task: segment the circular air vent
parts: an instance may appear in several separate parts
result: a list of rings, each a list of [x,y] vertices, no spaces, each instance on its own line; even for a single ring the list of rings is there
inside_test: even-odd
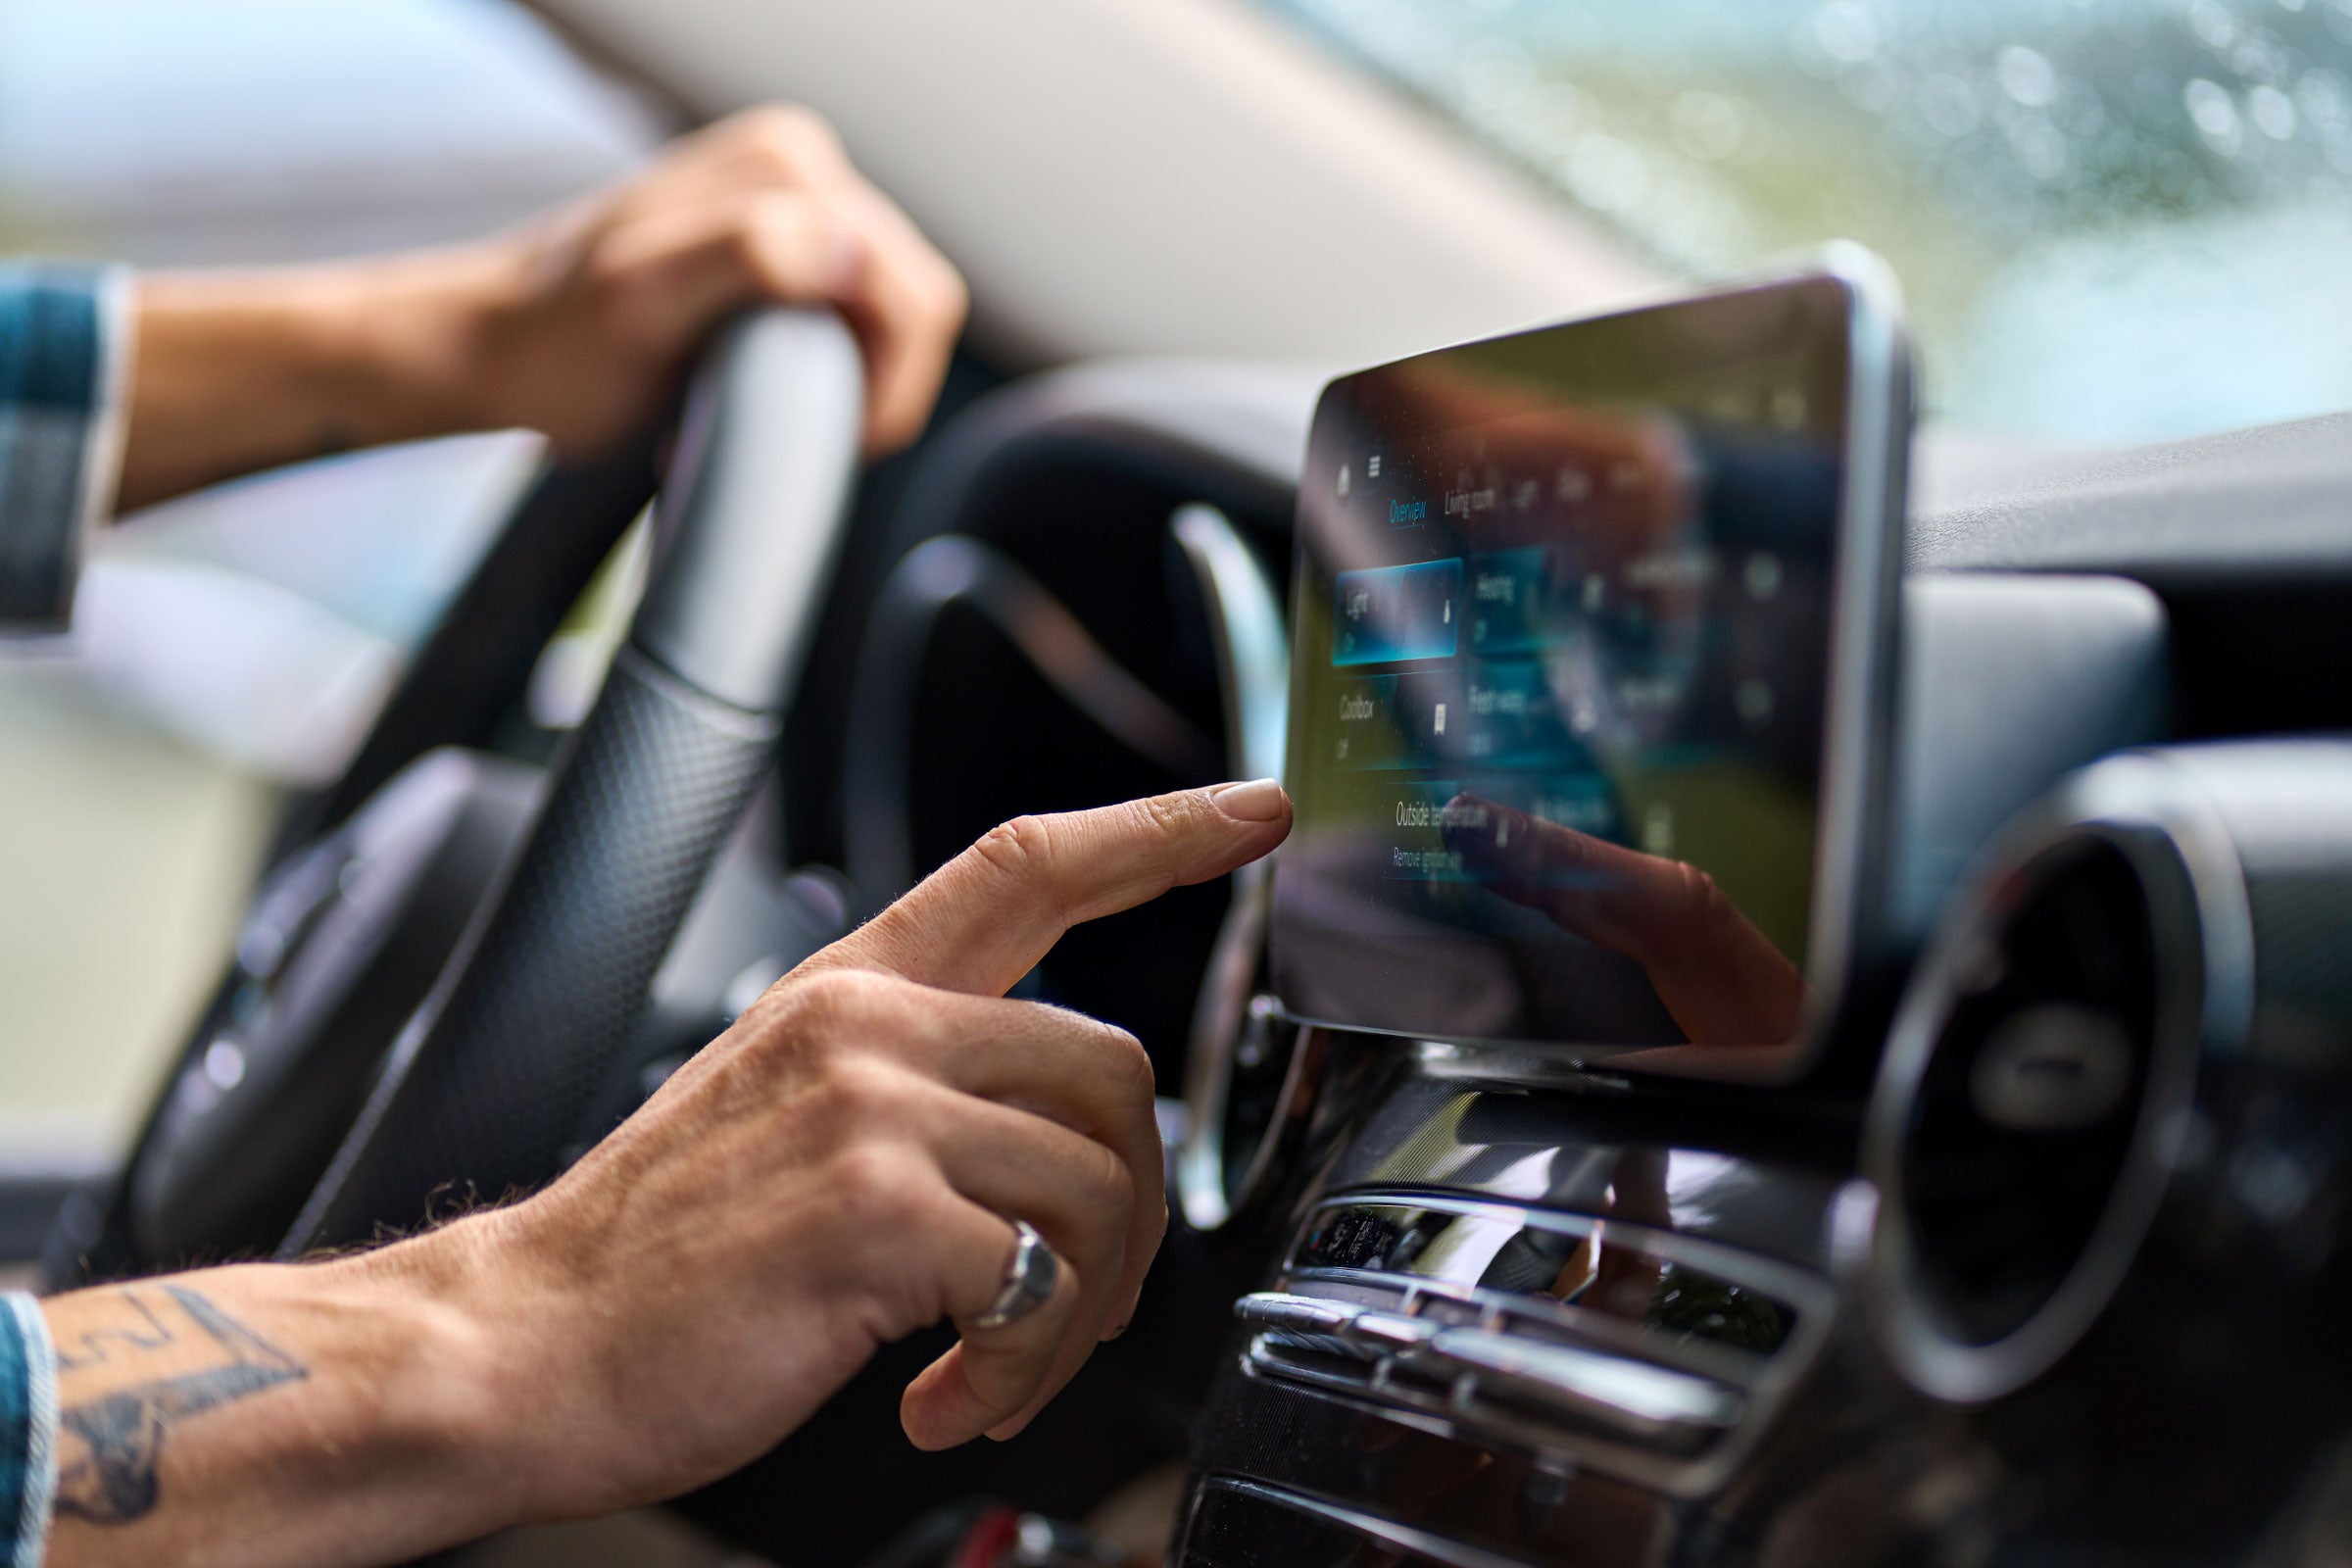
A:
[[[2132,1262],[2165,1189],[2190,1106],[2200,1050],[2216,1033],[2242,1029],[2246,948],[2243,891],[2225,834],[2186,778],[2154,757],[2127,756],[2087,768],[2017,833],[1930,948],[1897,1017],[1865,1135],[1864,1167],[1882,1193],[1871,1278],[1883,1339],[1899,1368],[1922,1391],[1956,1401],[1985,1400],[2018,1389],[2055,1363],[2099,1314]]]

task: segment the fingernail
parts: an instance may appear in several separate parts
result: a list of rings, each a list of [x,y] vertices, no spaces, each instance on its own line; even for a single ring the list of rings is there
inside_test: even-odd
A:
[[[1210,792],[1210,798],[1225,814],[1237,820],[1250,822],[1275,821],[1282,813],[1287,800],[1279,782],[1271,777],[1222,785]]]

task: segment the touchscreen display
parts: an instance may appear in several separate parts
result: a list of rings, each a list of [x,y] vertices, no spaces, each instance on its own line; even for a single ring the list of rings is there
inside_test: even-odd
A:
[[[1804,1020],[1839,541],[1852,295],[1822,277],[1728,294],[1446,350],[1335,381],[1318,409],[1300,504],[1288,780],[1298,814],[1275,874],[1274,966],[1284,1005],[1304,1020],[1444,1038],[1557,1042],[1592,1047],[1766,1046],[1790,1040]]]

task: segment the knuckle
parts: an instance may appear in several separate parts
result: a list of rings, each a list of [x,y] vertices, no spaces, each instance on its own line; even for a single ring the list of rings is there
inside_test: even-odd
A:
[[[743,126],[748,143],[768,166],[785,174],[805,173],[813,166],[839,156],[841,146],[837,132],[822,116],[803,105],[769,105],[748,113]]]
[[[1113,1210],[1122,1230],[1136,1200],[1138,1184],[1125,1161],[1105,1146],[1090,1143],[1079,1174],[1087,1192],[1098,1207]]]
[[[833,1041],[836,1010],[830,1001],[830,978],[821,972],[789,974],[757,1000],[734,1026],[753,1061],[764,1068],[821,1060]]]
[[[1024,884],[1034,884],[1050,878],[1053,853],[1053,832],[1044,816],[1025,815],[1006,820],[986,834],[974,845],[974,853],[1003,878]]]
[[[922,312],[929,322],[951,336],[958,329],[968,315],[970,301],[968,285],[960,272],[941,259],[931,270],[932,274],[921,290]]]
[[[759,1025],[763,1033],[779,1036],[805,1064],[811,1086],[842,1097],[841,1113],[852,1114],[875,1107],[868,1102],[904,1106],[915,1086],[904,1065],[922,1063],[938,1046],[932,1004],[920,986],[894,974],[846,965],[795,973],[758,1004],[766,1011]]]
[[[856,1053],[839,1053],[826,1062],[822,1077],[812,1092],[818,1097],[817,1110],[822,1124],[836,1128],[843,1136],[855,1137],[862,1130],[891,1126],[904,1100],[899,1075]]]
[[[831,206],[823,196],[812,190],[767,190],[754,198],[745,209],[745,226],[760,234],[798,236],[817,231],[829,225],[832,215]]]
[[[1125,1030],[1106,1025],[1105,1056],[1111,1070],[1114,1084],[1123,1101],[1149,1105],[1157,1092],[1156,1068],[1148,1051],[1137,1037]]]
[[[887,977],[870,970],[849,967],[820,969],[791,983],[797,1008],[804,1023],[823,1028],[865,1018],[879,1009],[890,987]]]
[[[804,192],[766,191],[747,200],[735,215],[727,237],[738,265],[760,276],[776,271],[790,272],[799,259],[807,253],[807,242],[823,224],[818,203]]]
[[[1196,797],[1189,792],[1152,797],[1134,803],[1146,825],[1158,836],[1172,837],[1185,831],[1192,825],[1197,813]]]

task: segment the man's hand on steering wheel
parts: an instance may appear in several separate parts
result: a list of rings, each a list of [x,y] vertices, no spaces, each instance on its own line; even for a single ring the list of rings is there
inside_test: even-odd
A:
[[[372,1251],[325,1263],[231,1267],[68,1295],[42,1303],[61,1356],[60,1519],[50,1562],[239,1560],[253,1564],[391,1561],[522,1521],[583,1515],[675,1494],[751,1460],[806,1419],[884,1344],[946,1317],[961,1339],[906,1390],[901,1417],[911,1440],[929,1448],[1016,1432],[1130,1316],[1166,1220],[1150,1062],[1131,1036],[1082,1015],[1003,996],[1069,928],[1255,860],[1288,834],[1292,808],[1276,783],[1263,780],[1003,825],[873,920],[790,973],[570,1171],[535,1197]],[[1050,1291],[1010,1322],[998,1322],[1023,1223],[1038,1231],[1056,1258]]]
[[[833,307],[857,331],[866,364],[865,448],[872,455],[911,441],[931,410],[967,307],[962,278],[903,214],[855,170],[830,127],[805,109],[748,111],[679,142],[640,172],[565,209],[482,242],[388,257],[271,270],[144,274],[134,283],[137,315],[120,497],[125,507],[318,453],[460,431],[520,426],[543,431],[563,458],[594,457],[654,416],[716,324],[743,310],[772,303]]]
[[[632,432],[717,321],[753,304],[830,304],[859,337],[867,368],[866,446],[869,454],[898,448],[917,434],[937,395],[967,303],[961,276],[894,204],[856,171],[827,122],[805,109],[775,108],[745,113],[676,144],[643,172],[482,248],[490,296],[479,347],[488,375],[480,386],[487,425],[524,425],[547,433],[566,455],[588,455]]]

